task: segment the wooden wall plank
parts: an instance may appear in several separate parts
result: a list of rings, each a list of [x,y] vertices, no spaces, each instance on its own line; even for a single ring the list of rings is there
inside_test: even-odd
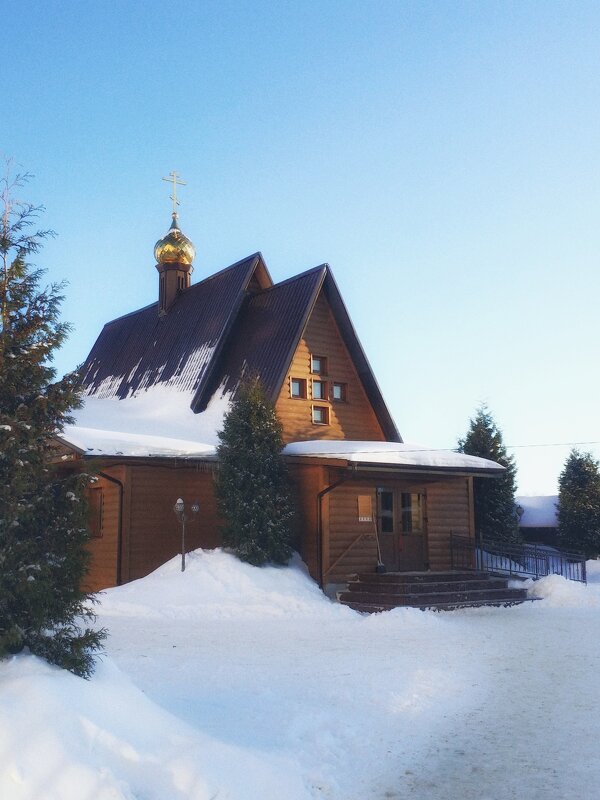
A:
[[[467,536],[471,536],[471,502],[468,478],[457,478],[429,486],[427,497],[429,543],[429,557],[431,570],[443,571],[451,568],[450,549],[450,534],[453,533]]]
[[[118,542],[119,521],[120,515],[120,491],[118,486],[105,478],[99,476],[93,487],[101,489],[103,498],[101,537],[97,538],[91,538],[86,546],[91,555],[89,570],[83,585],[84,590],[92,592],[115,586],[117,582]],[[123,480],[124,472],[122,467],[116,466],[102,470],[115,479]]]
[[[303,465],[298,464],[290,466],[290,474],[293,484],[297,510],[296,525],[299,552],[314,580],[319,581],[318,524],[318,495],[328,484],[326,468],[318,465]],[[325,518],[324,530],[327,527]],[[326,502],[321,505],[326,508]]]
[[[282,423],[285,442],[312,439],[342,439],[384,441],[385,437],[365,392],[350,355],[342,339],[326,298],[320,294],[292,361],[289,374],[276,401],[276,411]],[[311,373],[311,354],[327,357],[328,373],[323,379],[328,382],[330,390],[332,381],[347,384],[347,401],[341,402],[316,400],[312,398],[312,379],[320,379]],[[300,378],[307,381],[307,399],[292,398],[290,392],[290,377]],[[312,423],[312,404],[327,407],[329,411],[329,424],[325,425]]]
[[[129,581],[145,576],[179,553],[181,549],[181,526],[173,510],[176,501],[180,496],[188,507],[197,500],[200,505],[200,513],[186,525],[186,552],[198,548],[213,548],[220,544],[219,528],[220,524],[217,512],[212,473],[189,468],[177,468],[146,466],[133,466],[131,470],[131,514],[129,538]]]

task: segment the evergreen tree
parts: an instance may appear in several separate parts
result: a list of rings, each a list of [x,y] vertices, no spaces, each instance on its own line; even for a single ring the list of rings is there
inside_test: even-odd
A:
[[[516,468],[513,457],[508,455],[502,436],[486,406],[480,406],[474,419],[470,419],[470,427],[465,437],[459,440],[457,451],[495,461],[505,467],[503,474],[496,478],[474,478],[474,502],[475,524],[477,532],[480,536],[512,543],[520,542],[520,536],[515,498],[516,482]]]
[[[565,464],[559,479],[558,518],[558,540],[562,547],[584,552],[588,556],[597,557],[600,552],[600,474],[598,461],[589,453],[582,453],[573,448]]]
[[[226,523],[222,532],[224,545],[233,549],[240,559],[255,565],[269,563],[286,564],[292,554],[292,523],[293,513],[287,471],[281,455],[283,444],[281,427],[272,404],[267,400],[259,380],[254,378],[242,383],[238,398],[225,418],[223,429],[219,434],[220,443],[217,449],[220,465],[216,484],[218,507]]]
[[[84,546],[87,535],[84,490],[88,476],[66,473],[51,465],[52,437],[70,420],[69,411],[80,406],[78,378],[73,373],[54,383],[55,371],[50,365],[55,350],[62,344],[70,327],[59,320],[62,283],[40,288],[42,271],[31,266],[27,260],[38,252],[50,231],[32,229],[43,208],[13,201],[13,196],[30,176],[18,175],[11,181],[8,167],[1,181],[2,215],[0,225],[0,658],[27,648],[33,653],[85,677],[93,670],[93,651],[99,649],[105,632],[84,627],[95,618],[89,604],[93,599],[80,589],[86,570],[87,556]]]

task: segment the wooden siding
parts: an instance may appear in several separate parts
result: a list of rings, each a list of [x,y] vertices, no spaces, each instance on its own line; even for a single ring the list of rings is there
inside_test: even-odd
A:
[[[385,436],[365,392],[350,355],[342,339],[327,300],[322,293],[316,303],[301,340],[294,355],[288,376],[283,385],[276,403],[276,411],[282,423],[285,442],[310,439],[339,439],[385,441]],[[336,402],[312,400],[312,379],[327,381],[330,390],[332,382],[347,384],[347,402]],[[307,399],[290,398],[290,380],[293,376],[307,381]],[[327,358],[327,375],[322,377],[311,374],[311,354]],[[329,408],[329,424],[316,424],[312,422],[312,404]]]
[[[124,398],[143,388],[162,383],[189,393],[190,402],[211,368],[215,356],[224,342],[231,325],[244,299],[245,290],[262,258],[258,253],[182,291],[168,313],[160,317],[156,303],[107,323],[100,334],[82,368],[83,383],[86,395]]]
[[[176,501],[180,496],[188,506],[197,500],[200,505],[200,511],[195,519],[191,519],[186,526],[186,552],[198,548],[213,548],[220,544],[219,527],[212,472],[201,471],[194,468],[174,468],[153,466],[132,466],[130,470],[130,485],[131,497],[129,513],[129,532],[125,546],[127,553],[127,570],[123,576],[124,582],[145,576],[179,553],[181,548],[181,526],[173,510]]]
[[[93,592],[117,585],[118,542],[120,506],[120,491],[119,486],[99,476],[98,481],[93,485],[102,491],[102,517],[101,536],[97,538],[92,538],[88,541],[87,548],[91,555],[91,559],[89,571],[83,586],[84,590]],[[123,480],[124,476],[124,467],[114,467],[103,471],[116,479]]]
[[[427,556],[430,570],[442,571],[450,568],[450,533],[474,536],[472,501],[472,479],[461,477],[438,480],[416,476],[399,479],[362,474],[338,486],[321,498],[322,524],[323,568],[326,583],[343,583],[354,572],[373,572],[378,561],[374,522],[360,522],[358,512],[358,496],[371,496],[376,515],[376,490],[378,486],[426,495]],[[175,468],[151,465],[120,465],[103,470],[124,484],[122,519],[121,581],[125,582],[143,577],[180,552],[181,528],[172,508],[180,495],[188,505],[199,500],[201,512],[187,527],[186,550],[219,546],[220,541],[213,475],[204,466]],[[320,580],[320,563],[318,527],[318,494],[342,477],[342,471],[319,464],[290,464],[297,505],[298,548],[314,580]],[[89,541],[92,563],[85,589],[94,591],[116,585],[118,563],[119,487],[101,477],[97,484],[104,491],[102,537]]]
[[[471,478],[457,478],[434,484],[427,488],[428,532],[430,568],[435,571],[442,571],[450,569],[451,565],[450,556],[450,534],[454,533],[473,537],[472,515]]]
[[[403,491],[426,494],[426,517],[425,521],[426,541],[426,559],[432,572],[450,569],[450,532],[473,536],[470,478],[456,478],[422,484],[409,479],[395,480],[374,478],[373,480],[351,480],[335,489],[323,499],[328,507],[329,545],[325,552],[324,567],[326,574],[325,583],[344,583],[350,574],[360,572],[373,572],[377,563],[377,545],[374,533],[374,523],[358,522],[358,495],[372,495],[374,514],[376,511],[376,486]]]
[[[326,553],[324,568],[325,572],[325,583],[346,582],[349,574],[357,572],[373,572],[377,563],[377,542],[375,534],[376,519],[375,515],[376,505],[375,485],[350,481],[336,488],[325,498],[328,504],[329,532],[329,547]],[[372,495],[373,515],[373,522],[360,522],[358,518],[358,495]]]
[[[318,524],[318,495],[327,485],[327,471],[325,467],[308,465],[290,465],[290,471],[296,504],[296,527],[299,552],[309,571],[314,580],[319,581]]]

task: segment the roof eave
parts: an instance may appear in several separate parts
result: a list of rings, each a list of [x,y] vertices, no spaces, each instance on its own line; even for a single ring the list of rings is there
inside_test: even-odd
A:
[[[284,382],[288,373],[295,353],[301,340],[326,278],[327,270],[327,265],[321,265],[312,271],[321,271],[321,274],[312,294],[310,301],[307,305],[301,323],[291,344],[286,358],[277,380],[273,387],[271,395],[269,398],[271,402],[275,403],[280,393]]]
[[[386,438],[388,441],[402,443],[403,440],[390,413],[374,374],[354,327],[330,267],[327,266],[327,272],[324,287],[341,334],[353,360],[362,383]]]
[[[238,315],[246,294],[250,282],[256,270],[260,266],[268,279],[272,283],[270,274],[261,253],[257,252],[253,256],[244,281],[242,289],[239,293],[235,303],[231,307],[227,320],[213,354],[210,365],[204,375],[200,385],[196,391],[190,405],[191,410],[196,414],[201,408],[206,387],[211,386],[212,379],[219,363],[221,354]]]

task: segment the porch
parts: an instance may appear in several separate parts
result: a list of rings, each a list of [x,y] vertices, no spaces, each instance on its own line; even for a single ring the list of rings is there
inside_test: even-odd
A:
[[[490,606],[508,606],[529,601],[526,588],[508,587],[509,579],[486,572],[472,571],[440,572],[367,573],[353,576],[345,589],[337,593],[337,601],[358,611],[374,613],[399,607],[411,607],[423,609],[450,610],[467,607]]]

